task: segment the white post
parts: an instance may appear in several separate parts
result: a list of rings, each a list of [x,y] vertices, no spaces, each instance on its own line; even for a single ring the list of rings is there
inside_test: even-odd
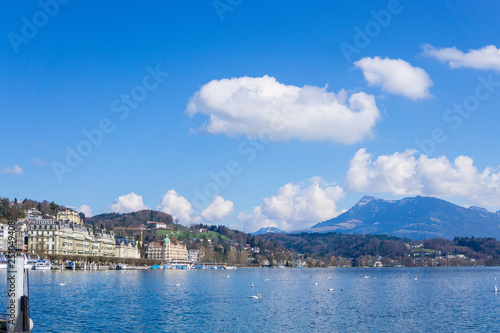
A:
[[[7,327],[7,332],[15,332],[18,321],[22,319],[20,315],[21,311],[21,297],[24,293],[23,283],[24,271],[24,257],[12,254],[8,259],[7,266],[7,288],[8,286],[7,295],[7,317],[9,320],[6,325]]]

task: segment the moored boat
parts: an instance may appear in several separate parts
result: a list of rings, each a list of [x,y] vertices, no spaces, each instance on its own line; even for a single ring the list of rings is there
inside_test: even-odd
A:
[[[34,264],[33,270],[51,270],[52,268],[52,264],[50,260],[46,258],[47,259],[41,260],[40,260]]]
[[[34,269],[35,265],[40,259],[38,255],[34,253],[26,255],[27,254],[22,253],[22,257],[24,258],[24,268],[27,269]],[[3,254],[0,257],[0,270],[7,269],[7,265],[8,261],[7,257]]]
[[[28,254],[25,258],[24,267],[26,269],[34,269],[36,263],[40,261],[40,257],[35,253],[30,253],[32,254]]]

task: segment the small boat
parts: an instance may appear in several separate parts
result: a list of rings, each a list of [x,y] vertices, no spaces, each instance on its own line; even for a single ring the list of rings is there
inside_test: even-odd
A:
[[[494,290],[495,293],[499,292],[498,291],[497,285],[495,285]]]
[[[35,264],[33,268],[35,270],[51,270],[52,268],[52,264],[50,260],[46,258],[47,259],[41,260],[40,260],[37,262]]]
[[[27,269],[34,269],[35,265],[40,261],[40,257],[35,253],[31,254],[28,254],[26,258],[25,256],[24,268]]]
[[[118,270],[135,270],[136,268],[136,267],[121,263],[122,264],[117,264],[115,269]]]
[[[29,269],[34,269],[35,264],[40,260],[39,256],[36,254],[28,254],[28,256],[27,256],[23,253],[22,252],[22,256],[24,259],[24,268]],[[7,269],[7,265],[8,261],[7,257],[2,254],[0,257],[0,270]]]

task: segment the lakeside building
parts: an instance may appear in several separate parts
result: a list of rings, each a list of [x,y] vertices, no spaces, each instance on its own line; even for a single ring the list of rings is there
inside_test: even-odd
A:
[[[8,249],[8,224],[0,224],[0,251],[7,251]]]
[[[16,251],[21,251],[25,250],[26,239],[25,236],[26,232],[26,228],[25,224],[20,222],[16,222],[16,236],[15,234],[16,240]],[[8,240],[9,234],[9,225],[0,223],[0,251],[7,251],[9,244]]]
[[[140,258],[140,251],[136,243],[125,236],[115,236],[115,257],[124,258]]]
[[[146,247],[146,256],[148,259],[163,260],[169,261],[184,260],[188,261],[188,253],[185,245],[180,243],[174,238],[172,234],[169,238],[167,234],[163,241],[149,243]]]
[[[147,259],[158,260],[164,260],[163,253],[163,245],[161,241],[157,241],[159,242],[152,242],[147,245],[146,246],[146,257]]]
[[[91,228],[76,224],[53,220],[36,220],[27,225],[28,232],[28,250],[38,252],[45,252],[48,254],[64,254],[94,256],[115,256],[115,244],[114,233],[99,229],[95,231]]]
[[[149,221],[147,221],[148,226],[153,227],[151,228],[162,229],[168,230],[166,229],[170,229],[172,228],[167,228],[167,224],[163,222]]]
[[[71,223],[83,225],[83,220],[80,218],[79,213],[71,209],[67,208],[66,208],[58,212],[57,213],[56,220],[63,221]]]
[[[199,250],[188,250],[188,261],[193,262],[199,262]]]

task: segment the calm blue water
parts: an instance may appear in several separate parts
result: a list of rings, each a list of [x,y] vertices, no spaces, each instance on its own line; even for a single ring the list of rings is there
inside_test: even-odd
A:
[[[500,287],[500,268],[394,268],[372,269],[256,269],[175,271],[169,270],[76,272],[30,271],[30,294],[31,316],[35,325],[33,332],[356,332],[500,332],[500,295],[493,292],[495,283]],[[5,305],[5,286],[3,286],[0,302]],[[262,299],[247,298],[262,291]],[[0,272],[0,277],[5,282],[6,272]],[[67,286],[59,286],[62,281]]]

